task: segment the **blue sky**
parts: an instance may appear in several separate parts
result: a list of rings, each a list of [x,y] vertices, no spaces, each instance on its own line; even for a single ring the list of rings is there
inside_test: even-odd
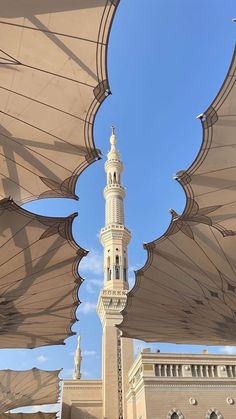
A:
[[[172,176],[178,171],[188,167],[195,157],[200,146],[202,135],[201,123],[195,117],[207,108],[220,88],[229,66],[235,43],[236,24],[232,24],[232,18],[236,17],[235,0],[121,0],[111,33],[108,64],[110,85],[113,95],[108,98],[99,110],[95,126],[95,143],[102,151],[104,158],[87,169],[78,180],[77,190],[80,200],[46,200],[29,204],[25,207],[35,212],[50,215],[66,215],[78,210],[79,216],[74,223],[74,235],[79,244],[91,252],[81,264],[80,273],[85,279],[79,293],[82,303],[78,311],[79,322],[74,326],[74,331],[79,331],[82,337],[83,363],[82,370],[83,378],[100,378],[101,366],[101,327],[95,309],[98,294],[103,281],[102,250],[98,237],[99,230],[104,224],[104,210],[103,189],[105,185],[105,175],[103,167],[109,146],[110,127],[113,123],[116,127],[119,147],[125,167],[123,181],[127,191],[125,206],[127,227],[132,231],[132,241],[129,247],[130,279],[133,278],[132,270],[143,266],[147,255],[141,244],[155,239],[164,232],[170,222],[169,207],[180,213],[183,209],[185,202],[184,192]],[[62,377],[71,378],[76,337],[68,338],[64,347],[41,348],[33,350],[1,350],[0,368],[27,369],[35,366],[45,369],[64,368]],[[203,347],[164,344],[152,345],[164,351],[189,352],[199,352]],[[217,353],[232,352],[233,348],[215,348],[208,349]],[[136,351],[143,343],[135,343]]]

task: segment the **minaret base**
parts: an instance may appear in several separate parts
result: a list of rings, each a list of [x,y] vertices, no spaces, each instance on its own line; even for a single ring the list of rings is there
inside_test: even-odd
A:
[[[102,387],[103,401],[103,413],[105,419],[122,419],[126,418],[126,402],[125,396],[128,391],[128,372],[132,365],[133,361],[133,340],[121,337],[119,329],[116,327],[122,320],[121,311],[125,308],[127,297],[127,290],[114,290],[103,289],[100,293],[97,308],[98,313],[101,320],[103,329],[102,352],[102,369],[103,383]]]

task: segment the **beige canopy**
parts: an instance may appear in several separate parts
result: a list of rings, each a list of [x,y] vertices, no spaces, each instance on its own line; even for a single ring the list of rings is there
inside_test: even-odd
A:
[[[110,92],[106,64],[108,38],[112,22],[119,0],[7,0],[0,0],[0,111],[1,115],[0,126],[0,199],[10,195],[18,204],[40,197],[66,197],[75,198],[75,185],[78,176],[88,165],[99,158],[99,151],[95,148],[93,138],[93,125],[97,110],[104,99]]]
[[[60,371],[43,371],[35,368],[27,371],[20,371],[4,370],[0,371],[0,412],[1,414],[9,410],[25,406],[49,404],[57,403],[59,395],[59,380],[58,375]],[[49,417],[44,419],[50,419]]]
[[[36,413],[1,413],[0,415],[0,419],[56,419],[56,413],[50,413],[38,412]]]
[[[172,223],[163,237],[147,245],[148,257],[146,265],[136,273],[136,283],[134,289],[129,293],[127,306],[123,313],[124,319],[120,327],[124,336],[133,337],[149,341],[156,341],[218,345],[235,345],[236,325],[236,200],[236,137],[235,133],[236,121],[236,53],[225,81],[218,95],[206,112],[201,117],[203,128],[203,142],[199,153],[193,165],[187,170],[177,174],[177,178],[186,192],[187,201],[184,213],[180,216],[172,210]]]
[[[75,312],[79,302],[78,297],[78,289],[81,283],[81,279],[77,271],[78,264],[86,252],[75,244],[72,234],[72,222],[75,215],[65,218],[52,218],[35,215],[19,207],[10,199],[0,200],[0,244],[1,248],[0,257],[0,314],[1,318],[0,339],[0,348],[20,347],[29,348],[46,345],[62,344],[65,338],[73,334],[70,329],[76,319]]]

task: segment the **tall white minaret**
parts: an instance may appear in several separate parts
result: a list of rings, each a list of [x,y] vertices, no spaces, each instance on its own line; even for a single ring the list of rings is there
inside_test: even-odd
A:
[[[126,304],[128,288],[128,256],[127,249],[131,236],[130,231],[124,226],[124,205],[125,191],[122,185],[121,176],[123,169],[123,165],[120,159],[120,155],[116,147],[116,137],[113,127],[110,139],[111,148],[108,153],[105,165],[105,171],[107,175],[107,184],[104,190],[104,196],[106,205],[105,226],[101,231],[100,236],[100,241],[104,248],[104,288],[101,290],[97,306],[97,310],[100,317],[103,329],[102,368],[103,390],[103,416],[107,419],[126,419],[126,409],[125,396],[128,390],[128,372],[133,362],[133,340],[121,337],[117,326],[122,320],[121,312]]]

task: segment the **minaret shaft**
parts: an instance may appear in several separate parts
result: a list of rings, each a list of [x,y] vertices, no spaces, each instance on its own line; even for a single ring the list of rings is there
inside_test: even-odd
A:
[[[124,212],[124,205],[125,191],[122,185],[121,178],[123,167],[119,153],[116,148],[116,137],[113,129],[112,134],[110,138],[111,148],[107,156],[107,160],[105,164],[105,169],[107,176],[107,184],[104,190],[104,196],[106,205],[105,226],[101,231],[100,236],[100,240],[104,248],[104,287],[100,293],[97,310],[101,320],[103,329],[103,353],[102,357],[103,399],[103,416],[107,419],[126,419],[126,407],[125,396],[128,389],[128,372],[133,362],[133,342],[129,339],[121,338],[120,333],[116,326],[122,321],[122,317],[121,312],[124,308],[126,304],[128,288],[128,254],[127,250],[131,235],[129,230],[125,227]]]
[[[81,340],[80,335],[78,335],[77,340],[77,346],[76,351],[74,357],[74,368],[73,379],[77,380],[81,378],[81,364],[82,358],[81,353],[80,342]]]

